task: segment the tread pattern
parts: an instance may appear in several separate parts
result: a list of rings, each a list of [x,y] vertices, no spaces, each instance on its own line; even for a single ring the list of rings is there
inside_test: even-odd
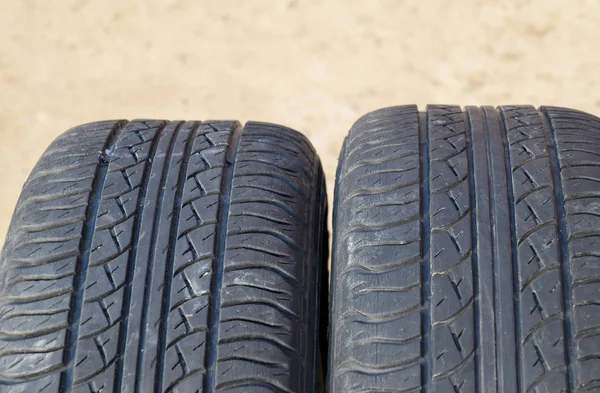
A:
[[[562,295],[569,307],[564,318],[564,335],[563,346],[570,363],[567,370],[568,383],[571,390],[586,392],[600,391],[600,315],[598,309],[600,302],[600,266],[598,262],[598,229],[600,225],[598,210],[598,185],[600,174],[597,158],[600,154],[599,141],[600,119],[583,112],[561,108],[547,107],[542,109],[552,147],[551,151],[557,158],[554,166],[556,179],[560,184],[558,197],[564,202],[564,208],[558,209],[559,232],[561,236],[561,259]]]
[[[517,347],[521,360],[522,389],[526,390],[536,386],[538,390],[566,389],[563,316],[562,293],[556,211],[552,207],[556,205],[553,188],[551,162],[546,133],[544,129],[542,119],[534,107],[502,107],[501,112],[507,129],[506,135],[511,164],[515,227],[514,242],[517,269],[515,290],[520,319],[518,326],[521,346]],[[553,336],[554,340],[549,340],[545,338]]]
[[[337,181],[335,214],[334,244],[332,287],[333,297],[332,310],[333,318],[331,355],[334,361],[331,371],[331,392],[370,391],[397,391],[397,381],[403,381],[406,387],[420,386],[421,341],[420,336],[421,283],[420,272],[421,253],[420,208],[421,194],[419,184],[420,175],[418,113],[415,106],[384,109],[368,114],[355,124],[344,145],[343,159]]]
[[[314,391],[316,378],[314,366],[307,369],[306,358],[316,359],[316,335],[314,331],[317,316],[312,314],[318,287],[314,281],[318,264],[297,263],[309,259],[321,261],[312,249],[315,245],[305,241],[306,234],[293,228],[315,226],[314,210],[317,199],[308,195],[315,182],[315,168],[319,165],[312,147],[302,135],[269,124],[249,122],[240,138],[231,192],[231,203],[225,248],[219,322],[218,356],[215,374],[215,390],[231,392],[256,391],[287,391],[294,385],[297,392]]]
[[[431,357],[433,382],[430,390],[440,392],[458,390],[464,392],[473,391],[475,365],[475,350],[476,346],[473,321],[477,311],[475,299],[477,289],[474,280],[474,260],[472,222],[473,216],[471,187],[472,181],[468,157],[472,150],[468,146],[467,121],[460,107],[452,106],[430,106],[427,111],[430,146],[430,207],[429,214],[431,222],[431,299],[430,303],[432,332],[430,354],[424,355]]]
[[[319,278],[324,250],[320,249],[325,200],[320,163],[306,138],[285,127],[249,122],[244,129],[234,121],[178,122],[139,120],[130,122],[104,122],[87,124],[68,131],[49,147],[24,187],[2,255],[3,274],[0,283],[0,390],[52,392],[168,392],[265,391],[308,392],[316,388],[317,340]]]
[[[597,241],[599,184],[600,120],[590,115],[564,108],[517,106],[470,108],[435,105],[420,114],[415,106],[385,108],[368,114],[357,121],[346,139],[339,164],[334,211],[334,252],[332,266],[332,323],[330,392],[577,392],[600,391],[600,320],[598,314],[600,265]]]

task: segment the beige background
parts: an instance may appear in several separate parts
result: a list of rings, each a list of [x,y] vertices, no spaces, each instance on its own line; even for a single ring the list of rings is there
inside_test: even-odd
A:
[[[537,0],[528,1],[404,0],[323,1],[313,0],[89,0],[0,0],[0,223],[0,239],[4,239],[12,211],[25,178],[48,143],[65,129],[83,122],[111,118],[158,117],[172,119],[234,118],[282,123],[307,133],[323,159],[331,198],[338,151],[349,127],[359,115],[382,106],[410,103],[505,104],[527,103],[569,106],[600,114],[600,0]]]

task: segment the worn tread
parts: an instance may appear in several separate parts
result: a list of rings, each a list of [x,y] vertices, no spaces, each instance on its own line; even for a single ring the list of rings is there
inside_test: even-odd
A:
[[[598,188],[600,181],[600,118],[566,108],[521,106],[467,107],[432,105],[420,113],[415,106],[391,107],[369,113],[357,121],[348,134],[340,158],[336,183],[332,272],[332,302],[329,387],[331,392],[381,392],[406,391],[466,393],[561,392],[585,392],[597,389],[600,370],[600,320],[598,310],[600,285]]]
[[[74,128],[56,139],[41,158],[26,183],[16,209],[1,258],[0,293],[0,391],[78,392],[205,392],[276,389],[287,392],[316,392],[321,267],[325,260],[325,194],[322,168],[311,144],[300,134],[281,126],[251,122],[243,126],[234,121],[178,122],[135,120],[90,123]]]

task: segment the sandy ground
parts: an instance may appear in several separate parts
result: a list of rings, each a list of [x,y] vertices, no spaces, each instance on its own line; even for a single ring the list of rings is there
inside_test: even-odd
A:
[[[320,1],[316,0],[91,0],[0,0],[0,181],[0,239],[4,239],[14,205],[28,173],[49,142],[65,129],[80,123],[109,118],[230,119],[271,121],[288,125],[307,134],[319,152],[325,167],[331,199],[338,152],[347,130],[361,114],[379,107],[408,103],[503,104],[531,103],[570,106],[600,115],[600,0],[477,1],[411,0]]]

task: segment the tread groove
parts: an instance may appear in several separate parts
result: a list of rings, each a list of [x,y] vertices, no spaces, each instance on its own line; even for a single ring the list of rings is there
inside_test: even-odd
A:
[[[474,167],[472,132],[472,121],[469,111],[464,111],[466,131],[465,129],[465,136],[467,148],[467,153],[469,169],[469,195],[471,203],[471,230],[473,278],[473,300],[479,298],[478,247],[477,218],[477,203],[474,179]],[[481,365],[479,346],[481,341],[480,332],[480,315],[479,302],[474,300],[474,341],[476,348],[474,351],[475,373],[475,391],[481,391],[481,379],[480,375]]]
[[[515,326],[515,333],[517,392],[522,392],[522,359],[523,353],[520,343],[522,342],[521,333],[521,308],[520,306],[521,302],[520,298],[521,294],[521,283],[519,277],[517,238],[515,214],[515,208],[516,204],[513,186],[514,179],[510,154],[510,147],[508,137],[509,130],[506,121],[506,113],[502,110],[500,111],[501,127],[503,137],[506,167],[506,171],[508,192],[508,209],[509,223],[511,235],[511,263],[513,282],[514,304],[513,303]]]
[[[216,388],[216,383],[217,347],[219,343],[219,331],[218,331],[220,316],[221,291],[223,284],[223,279],[225,260],[226,244],[229,216],[233,185],[234,170],[240,138],[243,131],[239,125],[236,125],[230,133],[226,154],[226,167],[222,176],[220,201],[217,214],[218,218],[218,226],[215,239],[215,254],[213,269],[210,286],[212,296],[209,305],[208,321],[207,324],[208,330],[207,341],[205,347],[205,365],[206,375],[204,380],[203,393],[213,393]]]
[[[202,123],[198,121],[189,134],[187,139],[183,157],[179,172],[173,207],[173,215],[171,219],[169,246],[167,253],[167,267],[165,270],[164,285],[161,308],[161,315],[159,331],[157,361],[155,391],[158,393],[162,390],[164,369],[165,355],[167,347],[167,327],[170,311],[171,291],[175,258],[175,244],[176,246],[179,230],[179,220],[183,204],[183,196],[186,176],[194,140]],[[174,132],[172,145],[177,139],[178,132]],[[180,124],[178,131],[184,125]]]
[[[497,305],[495,300],[499,289],[497,284],[496,265],[497,255],[495,247],[497,240],[497,236],[494,232],[496,229],[498,221],[496,214],[496,196],[494,188],[495,180],[493,175],[490,128],[490,120],[486,110],[482,108],[482,113],[484,118],[485,128],[485,140],[487,163],[488,190],[490,199],[489,208],[491,239],[491,254],[492,258],[491,269],[493,279],[492,284],[492,300],[493,310],[492,314],[494,317],[496,327],[494,345],[494,349],[496,385],[496,391],[500,390],[499,387],[498,368],[500,362],[498,358],[498,326],[502,321],[496,320],[497,312]]]
[[[421,382],[423,386],[423,393],[430,393],[430,386],[432,378],[430,341],[431,339],[431,325],[432,325],[430,308],[431,298],[431,281],[430,252],[431,233],[430,210],[430,178],[429,155],[430,144],[429,141],[429,112],[419,114],[419,129],[421,156],[420,178],[421,186],[421,204],[420,208],[421,218],[421,278],[422,296],[421,325],[422,341],[421,345],[422,369]]]
[[[134,392],[140,392],[141,386],[141,381],[144,374],[142,369],[146,339],[147,329],[146,329],[150,299],[151,284],[153,280],[155,260],[155,256],[159,231],[159,225],[163,203],[167,177],[171,163],[175,142],[183,122],[179,122],[175,127],[170,138],[169,145],[162,168],[158,195],[155,208],[154,221],[152,228],[150,240],[150,245],[145,282],[145,287],[140,326],[140,338],[138,350],[134,388]]]
[[[80,274],[75,274],[73,295],[72,293],[68,320],[69,326],[67,330],[65,341],[65,350],[63,354],[63,364],[68,365],[75,361],[78,341],[82,306],[83,306],[85,285],[95,229],[95,225],[110,159],[119,135],[119,134],[128,122],[117,122],[107,138],[106,143],[99,158],[99,164],[96,169],[89,198],[88,206],[86,210],[86,219],[82,231],[80,246],[80,254],[78,258],[77,268]],[[70,391],[73,385],[74,372],[73,368],[67,367],[60,374],[59,389],[66,392]]]
[[[157,131],[152,141],[148,155],[148,159],[142,178],[140,185],[140,191],[137,202],[136,215],[133,223],[132,234],[132,244],[127,263],[127,268],[125,276],[125,287],[123,299],[121,322],[118,335],[117,352],[120,356],[117,357],[115,368],[114,387],[115,392],[121,391],[124,367],[124,355],[126,347],[130,307],[131,306],[132,284],[134,278],[137,255],[137,250],[140,236],[143,213],[146,201],[147,186],[149,181],[152,170],[154,158],[158,146],[158,142],[167,124],[163,122]]]
[[[575,353],[575,338],[573,334],[572,323],[572,293],[571,276],[569,260],[568,236],[563,188],[561,180],[561,171],[556,136],[552,121],[546,112],[540,112],[544,133],[546,135],[550,156],[552,180],[554,187],[555,205],[558,227],[558,233],[559,263],[561,267],[561,275],[564,309],[564,347],[567,369],[566,368],[568,387],[570,392],[576,392],[576,387],[575,378],[572,371],[572,363],[577,357]]]

